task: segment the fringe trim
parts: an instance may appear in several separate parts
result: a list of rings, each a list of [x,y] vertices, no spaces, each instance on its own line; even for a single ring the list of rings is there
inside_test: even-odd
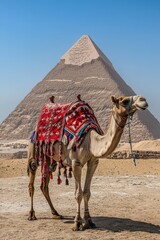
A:
[[[41,170],[42,176],[41,181],[44,185],[45,183],[46,177],[49,171],[50,179],[53,179],[53,173],[52,175],[53,169],[52,167],[54,163],[54,146],[55,142],[41,141],[36,141],[35,148],[35,158],[40,166],[41,166]],[[69,173],[67,173],[67,167],[64,166],[62,160],[61,155],[62,157],[62,147],[60,144],[60,148],[59,151],[60,157],[58,169],[57,179],[57,183],[60,184],[62,183],[61,176],[61,169],[64,169],[65,184],[68,185],[69,185],[69,180],[67,179],[72,177],[72,168],[69,168]],[[47,156],[49,160],[49,162],[47,162],[47,161]]]

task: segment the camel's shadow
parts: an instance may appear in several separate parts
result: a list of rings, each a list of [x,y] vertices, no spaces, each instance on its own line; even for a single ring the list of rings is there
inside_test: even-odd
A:
[[[108,230],[114,232],[128,231],[133,232],[139,231],[144,232],[152,233],[156,233],[160,234],[160,226],[145,222],[138,221],[125,218],[107,217],[95,217],[94,219],[93,217],[93,222],[95,222],[98,228],[104,230]]]
[[[100,216],[98,217],[93,217],[92,219],[94,223],[95,223],[97,227],[96,229],[104,231],[109,230],[107,231],[118,232],[126,231],[135,232],[144,232],[160,234],[160,226],[145,222],[133,220],[125,218],[108,217],[104,217]],[[65,222],[66,223],[73,223],[73,221],[67,221],[67,218]]]

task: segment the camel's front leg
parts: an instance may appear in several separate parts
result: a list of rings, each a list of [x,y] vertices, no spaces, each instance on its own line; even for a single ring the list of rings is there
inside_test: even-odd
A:
[[[81,177],[82,167],[79,160],[78,161],[77,159],[72,161],[72,169],[75,179],[76,190],[75,193],[75,197],[77,201],[77,211],[74,222],[75,222],[74,225],[73,229],[74,231],[83,230],[82,220],[81,218],[80,211],[80,207],[82,199],[83,193],[82,195],[81,181]]]
[[[87,170],[85,182],[83,193],[84,201],[84,220],[85,222],[83,228],[85,229],[92,228],[96,228],[96,226],[92,221],[89,211],[88,203],[91,195],[90,189],[91,183],[92,178],[95,171],[98,165],[98,159],[91,159],[87,164]]]

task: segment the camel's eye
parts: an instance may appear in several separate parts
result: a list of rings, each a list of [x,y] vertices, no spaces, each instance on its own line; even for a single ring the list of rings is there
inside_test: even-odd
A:
[[[125,106],[127,106],[129,104],[129,100],[125,99],[127,100],[125,100],[121,103]]]

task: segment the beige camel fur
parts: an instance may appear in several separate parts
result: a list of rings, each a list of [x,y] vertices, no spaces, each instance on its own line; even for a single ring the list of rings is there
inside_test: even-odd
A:
[[[68,146],[62,145],[62,160],[69,159],[71,164],[75,180],[75,196],[77,203],[77,210],[74,222],[73,230],[83,230],[88,228],[92,228],[96,227],[91,218],[89,211],[88,203],[91,195],[90,191],[91,181],[94,173],[96,169],[100,158],[105,158],[114,151],[119,142],[128,118],[128,114],[133,115],[135,111],[140,109],[145,110],[148,106],[148,105],[144,97],[139,96],[127,97],[121,97],[117,98],[112,96],[112,101],[114,105],[112,111],[111,121],[109,127],[107,131],[104,135],[100,135],[94,130],[90,130],[86,135],[81,145],[75,150]],[[34,144],[30,144],[28,154],[28,166],[30,170],[30,174],[29,191],[31,198],[31,209],[29,215],[29,220],[36,220],[35,212],[33,208],[34,183],[37,165],[34,159]],[[50,206],[54,219],[59,219],[63,217],[57,213],[57,212],[53,206],[49,194],[49,190],[48,186],[50,178],[48,173],[44,183],[41,184],[41,189],[47,201]],[[81,177],[82,169],[85,164],[87,164],[87,169],[85,182],[83,190],[81,184]],[[57,163],[59,160],[59,147],[60,143],[56,142],[54,146],[54,159]],[[80,211],[80,207],[82,199],[84,199],[84,219],[82,222]],[[50,159],[48,157],[48,168]]]

